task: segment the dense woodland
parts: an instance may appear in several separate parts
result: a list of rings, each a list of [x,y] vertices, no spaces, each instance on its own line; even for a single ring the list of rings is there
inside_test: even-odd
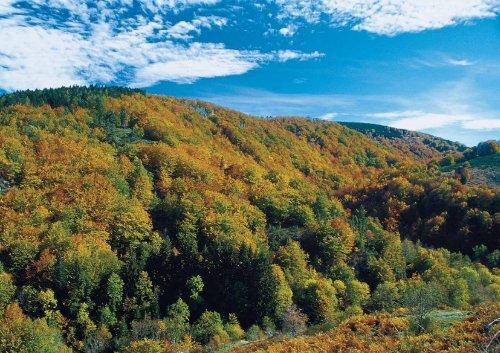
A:
[[[460,155],[467,150],[466,146],[459,143],[450,141],[420,132],[405,130],[376,124],[352,122],[341,122],[341,124],[358,131],[390,148],[396,148],[402,153],[414,158],[418,159],[425,163],[429,162],[434,159],[441,159],[444,155],[449,156]]]
[[[369,352],[368,345],[377,351],[420,352],[421,344],[447,351],[442,342],[464,341],[463,352],[483,351],[490,348],[487,329],[475,330],[489,319],[500,316],[498,305],[500,290],[500,193],[498,188],[465,185],[465,172],[457,170],[455,177],[446,177],[439,169],[452,158],[464,160],[478,154],[498,154],[498,143],[492,141],[472,149],[454,148],[434,151],[430,161],[337,123],[296,118],[259,119],[199,101],[150,95],[131,89],[98,87],[75,87],[37,91],[24,91],[0,97],[0,318],[0,351],[11,353],[115,352],[152,353],[218,351],[246,341],[262,341],[261,352],[316,351],[310,338],[269,343],[283,338],[334,329],[316,340],[326,342],[322,351]],[[455,308],[475,313],[467,320],[437,334],[430,313],[434,308]],[[255,352],[256,345],[236,348]],[[346,331],[358,340],[345,340]]]

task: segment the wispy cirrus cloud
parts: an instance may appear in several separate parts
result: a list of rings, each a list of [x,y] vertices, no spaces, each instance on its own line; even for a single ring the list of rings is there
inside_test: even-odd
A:
[[[243,74],[272,61],[307,60],[321,57],[319,52],[305,53],[295,50],[283,50],[264,52],[258,50],[230,49],[223,43],[200,42],[194,39],[204,30],[209,30],[227,25],[227,19],[219,16],[199,16],[194,14],[192,19],[171,23],[168,15],[196,5],[197,9],[216,4],[219,0],[103,0],[99,1],[77,0],[34,0],[30,2],[9,0],[0,9],[0,88],[9,91],[21,89],[51,87],[76,84],[107,83],[130,85],[142,87],[150,86],[162,81],[171,81],[179,83],[192,83],[203,78]]]
[[[301,19],[313,24],[321,21],[326,17],[328,22],[333,26],[346,26],[356,30],[391,36],[408,32],[419,32],[424,30],[433,29],[459,24],[478,19],[493,17],[500,13],[500,4],[498,0],[446,0],[271,0],[282,9],[281,18],[286,19]]]
[[[423,67],[428,68],[442,68],[447,67],[464,68],[476,65],[478,62],[465,57],[455,56],[446,53],[440,52],[425,52],[427,53],[422,53],[414,57],[402,60],[401,64],[414,68],[419,68]]]
[[[471,61],[466,59],[459,59],[449,58],[447,62],[451,65],[458,66],[470,66],[474,65],[474,62]]]

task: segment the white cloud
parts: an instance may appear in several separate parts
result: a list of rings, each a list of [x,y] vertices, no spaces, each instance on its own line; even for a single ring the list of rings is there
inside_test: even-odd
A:
[[[336,118],[340,115],[339,113],[331,112],[319,116],[316,118],[323,120],[332,120]]]
[[[196,16],[190,21],[181,21],[171,26],[159,12],[166,8],[178,8],[195,4],[212,5],[218,0],[141,0],[142,6],[154,13],[141,12],[130,15],[130,6],[134,5],[133,0],[105,0],[93,2],[82,0],[33,0],[34,10],[18,7],[15,14],[0,19],[0,88],[10,91],[19,89],[51,87],[65,85],[99,83],[129,84],[144,87],[165,80],[181,83],[191,83],[203,78],[242,74],[271,61],[308,60],[322,56],[319,52],[306,53],[288,50],[265,53],[254,50],[240,50],[227,48],[222,43],[204,43],[191,41],[194,34],[200,34],[203,29],[226,26],[227,18],[215,16]],[[70,18],[62,23],[52,11],[64,11]],[[36,6],[44,6],[43,11],[37,11]],[[11,9],[16,2],[10,2]]]
[[[284,36],[286,37],[290,37],[294,35],[296,32],[298,28],[299,27],[291,23],[287,25],[287,26],[280,29],[279,28],[279,33]]]
[[[204,28],[210,29],[214,26],[218,27],[222,27],[226,25],[228,21],[227,18],[216,16],[202,16],[196,18],[189,22],[183,21],[178,22],[166,30],[167,35],[169,38],[187,40],[193,37],[192,33],[199,34],[201,33],[201,29]]]
[[[470,66],[474,64],[474,62],[472,62],[466,59],[455,59],[451,58],[446,61],[451,65],[458,66]]]
[[[393,127],[410,130],[424,130],[442,128],[459,125],[462,129],[483,130],[500,129],[500,119],[490,119],[477,117],[471,114],[463,114],[437,113],[421,111],[393,111],[387,112],[371,114],[367,114],[366,117],[381,119],[382,123]]]
[[[408,117],[417,116],[423,114],[421,111],[414,111],[408,110],[410,111],[393,111],[389,112],[375,113],[367,115],[367,116],[375,118],[388,119],[394,119],[404,117]]]
[[[366,31],[378,34],[391,36],[406,32],[417,32],[429,29],[436,29],[473,20],[497,16],[500,11],[500,5],[499,0],[369,0],[272,0],[282,8],[281,18],[301,18],[311,23],[319,22],[322,15],[326,15],[333,26],[349,26],[356,30]]]
[[[17,12],[16,11],[16,9],[12,6],[18,1],[16,0],[2,0],[2,3],[0,3],[0,16],[3,16]]]
[[[326,54],[316,51],[309,53],[304,53],[300,51],[292,50],[280,50],[276,52],[276,57],[279,62],[285,62],[291,60],[297,60],[302,61],[319,58],[324,56]]]
[[[197,5],[212,5],[217,3],[221,0],[139,0],[142,6],[153,12],[156,12],[165,9],[171,9],[187,7]],[[114,0],[107,0],[112,2]],[[131,0],[128,1],[132,2]]]
[[[28,27],[6,26],[2,24],[0,28],[0,41],[2,45],[0,49],[0,87],[6,90],[13,90],[40,87],[53,87],[65,85],[84,84],[85,80],[75,72],[75,67],[82,68],[89,67],[93,64],[89,59],[80,49],[82,39],[77,35],[62,32],[52,29],[44,29],[40,27]]]
[[[191,83],[201,78],[208,78],[212,77],[242,74],[259,66],[259,63],[268,59],[267,55],[257,52],[226,49],[222,44],[214,44],[194,43],[188,47],[181,47],[173,45],[168,45],[161,49],[162,60],[152,64],[137,69],[136,76],[132,85],[140,87],[149,86],[154,84],[162,80],[166,80],[181,83]]]
[[[465,129],[480,130],[491,130],[500,129],[500,119],[476,119],[474,120],[467,121],[462,124],[462,125]]]
[[[435,128],[440,128],[452,125],[458,123],[466,121],[473,120],[474,118],[473,116],[465,115],[452,115],[436,113],[419,112],[415,112],[412,116],[403,116],[398,118],[393,121],[388,121],[387,125],[394,127],[399,128],[410,130],[423,130]]]

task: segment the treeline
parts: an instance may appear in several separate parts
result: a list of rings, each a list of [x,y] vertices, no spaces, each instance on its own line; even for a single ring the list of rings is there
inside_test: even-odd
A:
[[[390,148],[397,149],[403,154],[411,158],[414,158],[424,163],[427,163],[433,160],[442,160],[444,156],[450,158],[461,154],[467,149],[465,145],[419,132],[412,131],[374,124],[353,122],[341,122],[341,124],[358,131]]]
[[[125,94],[129,95],[134,94],[143,94],[142,90],[123,87],[101,86],[73,86],[64,88],[54,88],[30,90],[20,91],[13,93],[0,96],[0,108],[20,104],[39,106],[46,104],[54,108],[62,107],[71,108],[77,107],[93,109],[98,109],[103,106],[104,98],[109,97],[118,98]]]
[[[363,312],[390,311],[405,307],[415,312],[415,333],[424,326],[428,310],[438,305],[466,308],[482,302],[499,300],[500,282],[497,270],[498,191],[485,188],[467,188],[391,148],[381,146],[357,132],[337,124],[296,119],[261,120],[201,102],[149,96],[127,90],[77,87],[46,91],[38,101],[8,103],[0,111],[0,313],[0,352],[177,352],[217,350],[241,339],[254,340],[279,334],[300,335],[310,326],[328,328]],[[49,103],[49,97],[67,96],[62,107]],[[431,244],[436,238],[445,249],[428,249],[420,241]],[[72,96],[85,97],[86,103],[73,104]],[[465,227],[458,245],[453,234]],[[460,225],[450,227],[463,212]],[[445,219],[440,223],[433,219],[439,215]]]

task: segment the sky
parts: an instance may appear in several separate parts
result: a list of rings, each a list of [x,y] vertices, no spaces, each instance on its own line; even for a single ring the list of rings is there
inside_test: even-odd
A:
[[[2,93],[25,89],[94,84],[119,85],[142,88],[151,93],[202,99],[256,116],[302,116],[337,121],[362,121],[421,131],[470,145],[489,139],[500,139],[500,0],[180,0],[0,0],[0,89]]]

